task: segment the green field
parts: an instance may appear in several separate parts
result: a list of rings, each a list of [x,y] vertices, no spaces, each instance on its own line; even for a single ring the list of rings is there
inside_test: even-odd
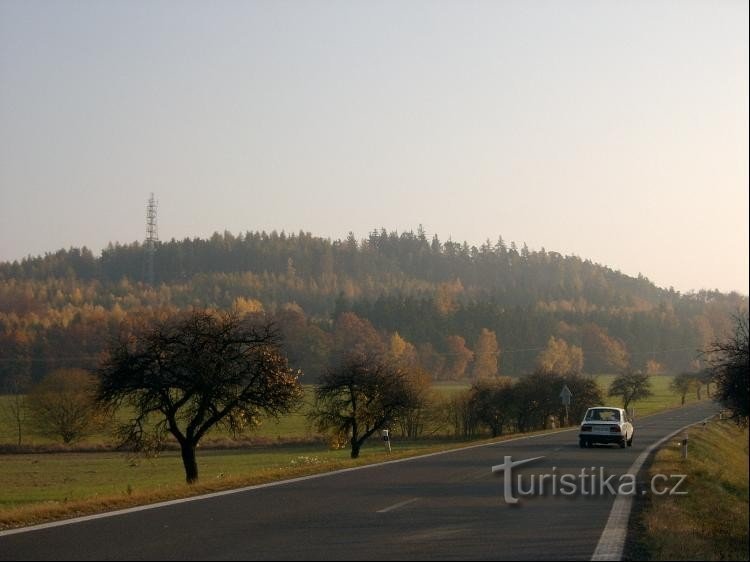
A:
[[[681,406],[681,397],[673,392],[668,388],[674,377],[671,375],[654,375],[649,378],[652,383],[652,388],[653,396],[647,399],[635,402],[631,405],[635,410],[636,419],[641,416],[651,414],[666,409],[677,407]],[[617,403],[618,398],[606,398],[606,390],[617,375],[598,375],[597,381],[604,391],[605,395],[605,400],[609,405],[618,406],[622,405]],[[686,403],[695,402],[697,399],[696,392],[686,395]],[[705,389],[704,390],[702,396],[706,398]]]
[[[313,399],[313,387],[306,386],[304,402],[298,411],[277,420],[272,418],[263,420],[260,426],[242,436],[253,442],[259,444],[268,444],[296,442],[310,442],[318,436],[306,417]],[[654,395],[648,399],[633,403],[637,417],[680,405],[680,398],[668,389],[673,377],[669,375],[651,376]],[[11,445],[16,443],[15,427],[7,420],[6,412],[10,397],[0,395],[0,445]],[[24,445],[55,445],[55,439],[34,434],[32,426],[24,429]],[[437,383],[433,388],[436,394],[445,396],[468,389],[469,384],[449,383]],[[81,445],[100,446],[113,443],[113,437],[103,430],[88,437]],[[605,393],[605,403],[616,405],[616,400],[606,398],[606,389],[616,375],[599,375],[595,377]],[[232,443],[225,443],[232,438],[227,432],[217,430],[207,434],[206,441],[221,441],[228,446]],[[685,401],[690,402],[697,400],[695,393],[690,393]]]

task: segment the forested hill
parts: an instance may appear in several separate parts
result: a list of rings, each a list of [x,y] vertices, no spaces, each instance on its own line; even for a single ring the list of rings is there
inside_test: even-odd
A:
[[[322,369],[332,348],[344,344],[338,329],[377,339],[385,346],[402,345],[434,378],[467,379],[491,372],[517,374],[538,368],[545,352],[582,356],[581,368],[588,373],[633,368],[676,371],[699,367],[695,354],[729,326],[731,314],[748,305],[746,296],[713,292],[684,295],[657,287],[645,277],[634,278],[590,261],[543,250],[533,251],[499,239],[477,247],[426,237],[420,228],[416,233],[375,231],[366,239],[329,240],[307,234],[251,232],[242,235],[216,234],[210,238],[163,241],[155,250],[154,286],[143,283],[146,259],[144,244],[110,245],[97,257],[85,248],[65,250],[0,266],[0,375],[6,378],[16,372],[30,372],[35,378],[54,366],[92,366],[103,346],[103,338],[139,318],[195,306],[238,309],[247,312],[264,311],[276,317],[284,329],[291,358],[314,377]],[[498,359],[496,366],[483,364],[489,355]]]
[[[155,282],[170,284],[190,280],[197,274],[250,272],[311,281],[328,288],[333,283],[349,280],[368,283],[358,289],[379,294],[396,290],[401,293],[430,292],[436,284],[460,281],[471,295],[494,298],[506,305],[526,305],[544,301],[583,299],[598,306],[624,305],[635,300],[645,300],[655,304],[674,297],[674,293],[661,290],[643,277],[633,278],[591,262],[545,250],[531,251],[525,245],[519,250],[514,242],[507,246],[501,237],[494,243],[488,240],[479,247],[448,241],[442,242],[435,236],[428,240],[422,231],[398,233],[375,230],[366,240],[357,241],[352,234],[345,240],[332,241],[301,232],[297,234],[251,232],[238,236],[216,233],[209,239],[172,240],[158,245],[155,258]],[[0,264],[0,279],[36,279],[75,277],[79,279],[117,282],[125,278],[135,282],[144,279],[145,246],[136,242],[128,245],[110,244],[97,259],[87,248],[65,250],[17,262]]]

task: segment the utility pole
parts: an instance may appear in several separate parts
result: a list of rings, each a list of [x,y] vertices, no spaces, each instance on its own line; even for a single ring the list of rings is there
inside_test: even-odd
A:
[[[148,201],[146,216],[146,230],[145,249],[146,255],[145,270],[145,279],[148,284],[154,286],[154,267],[156,248],[158,241],[157,209],[158,204],[152,192]]]

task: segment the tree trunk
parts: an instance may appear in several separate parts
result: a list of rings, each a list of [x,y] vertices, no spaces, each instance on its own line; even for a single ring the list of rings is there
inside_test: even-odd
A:
[[[198,479],[198,470],[195,452],[195,445],[190,443],[183,443],[181,446],[181,453],[186,475],[186,482],[189,484],[194,484]]]
[[[354,459],[358,458],[361,446],[361,445],[356,439],[352,438],[351,443],[351,458]]]

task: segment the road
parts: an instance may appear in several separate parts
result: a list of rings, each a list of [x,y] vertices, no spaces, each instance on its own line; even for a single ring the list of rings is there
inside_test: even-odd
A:
[[[622,475],[645,448],[676,429],[714,414],[716,406],[707,401],[637,420],[634,447],[623,449],[612,445],[580,450],[576,431],[566,431],[375,466],[226,495],[17,534],[0,535],[0,560],[115,560],[211,560],[215,559],[352,560],[369,559],[590,560],[606,522],[615,497],[552,496],[525,497],[514,507],[503,500],[504,477],[491,471],[509,455],[514,461],[542,457],[518,470],[528,484],[532,475],[574,473],[604,466],[607,474]]]

